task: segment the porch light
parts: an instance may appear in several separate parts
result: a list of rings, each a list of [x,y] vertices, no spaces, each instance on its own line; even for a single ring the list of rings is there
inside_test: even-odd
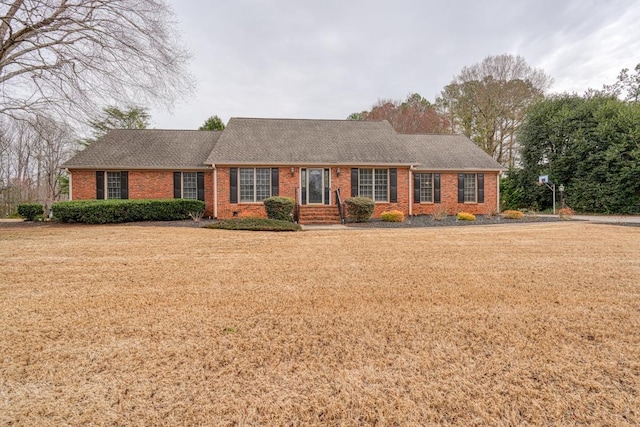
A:
[[[340,176],[341,172],[340,168],[339,166],[336,170],[336,173],[338,177]]]
[[[291,167],[290,171],[292,176],[294,176],[295,172],[295,168],[293,167]]]

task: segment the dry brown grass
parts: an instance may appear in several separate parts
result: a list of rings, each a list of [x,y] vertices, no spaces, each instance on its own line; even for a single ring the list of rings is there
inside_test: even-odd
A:
[[[423,229],[323,231],[280,234],[127,226],[0,228],[0,425],[7,425],[432,425],[640,425],[640,228],[568,223],[528,225]]]

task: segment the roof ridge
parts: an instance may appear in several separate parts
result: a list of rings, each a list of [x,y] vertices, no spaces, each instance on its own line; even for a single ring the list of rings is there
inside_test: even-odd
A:
[[[398,135],[405,136],[459,136],[465,136],[465,135],[458,133],[453,134],[449,133],[404,133],[398,132],[397,131]]]
[[[333,122],[342,122],[365,123],[374,123],[389,122],[385,119],[381,120],[376,120],[372,121],[343,119],[324,119],[302,118],[279,118],[257,117],[231,117],[230,120],[234,119],[251,120],[259,120],[282,121],[312,121],[316,122],[320,121]]]
[[[222,132],[222,130],[210,130],[188,129],[159,129],[155,128],[149,129],[151,128],[140,129],[118,128],[113,128],[108,131],[125,131],[129,132],[134,131],[150,131],[173,132]]]

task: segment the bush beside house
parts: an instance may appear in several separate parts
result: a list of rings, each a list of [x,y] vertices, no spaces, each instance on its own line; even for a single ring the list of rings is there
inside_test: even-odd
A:
[[[373,199],[362,197],[348,197],[345,201],[347,217],[354,222],[365,222],[369,220],[373,214],[375,206]]]
[[[382,221],[391,222],[403,222],[405,218],[403,212],[402,212],[398,210],[390,210],[392,211],[383,212],[381,215],[381,219]]]
[[[204,211],[205,203],[201,201],[188,199],[136,200],[125,200],[114,199],[110,200],[76,201],[57,202],[52,205],[53,218],[66,223],[81,223],[94,224],[117,223],[145,221],[163,221],[188,219],[190,213]]]
[[[23,203],[17,206],[17,210],[19,215],[27,221],[31,221],[35,220],[38,215],[43,215],[44,211],[43,205],[36,203]]]
[[[266,198],[263,202],[265,206],[266,213],[268,218],[274,220],[288,221],[293,222],[293,212],[295,204],[295,200],[293,198],[276,196],[271,196],[273,197]]]

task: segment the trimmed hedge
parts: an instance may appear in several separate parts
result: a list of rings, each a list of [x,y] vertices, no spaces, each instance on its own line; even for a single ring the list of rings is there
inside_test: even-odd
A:
[[[295,204],[295,200],[293,198],[277,196],[273,196],[263,200],[268,218],[274,220],[293,221],[293,212]]]
[[[467,212],[459,212],[457,215],[457,220],[464,221],[475,221],[476,219],[475,215]]]
[[[18,205],[17,210],[18,214],[27,221],[31,221],[35,220],[38,215],[44,214],[44,209],[42,204],[36,203],[23,203]]]
[[[402,212],[398,210],[390,210],[392,211],[387,211],[381,214],[381,219],[382,221],[391,222],[403,222],[405,218],[403,212]]]
[[[263,231],[297,231],[301,230],[301,226],[292,222],[288,221],[259,218],[241,218],[239,219],[232,219],[222,220],[217,223],[205,226],[205,228],[215,229],[234,230]]]
[[[353,221],[358,223],[361,222],[365,222],[369,220],[373,214],[375,205],[373,200],[368,198],[360,197],[348,197],[345,201],[347,217]]]
[[[507,210],[501,213],[502,217],[506,219],[521,219],[525,216],[523,212],[516,210]]]
[[[119,200],[106,200],[72,201],[54,203],[52,207],[53,217],[61,222],[70,223],[81,223],[94,224],[117,223],[145,221],[164,221],[188,219],[190,213],[204,211],[206,205],[203,201],[187,199],[167,199]]]

